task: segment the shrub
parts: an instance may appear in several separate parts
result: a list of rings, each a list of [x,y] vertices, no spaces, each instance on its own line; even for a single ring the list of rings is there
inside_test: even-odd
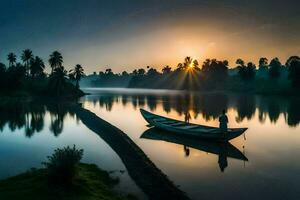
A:
[[[49,181],[52,182],[66,184],[70,184],[76,175],[77,170],[77,166],[82,158],[83,154],[83,149],[76,149],[76,148],[75,144],[72,148],[68,146],[61,149],[56,149],[52,155],[48,157],[48,162],[41,163],[47,168]]]

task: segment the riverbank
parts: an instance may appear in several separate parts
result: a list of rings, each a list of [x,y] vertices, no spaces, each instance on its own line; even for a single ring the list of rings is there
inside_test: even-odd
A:
[[[37,199],[50,200],[89,200],[103,199],[112,200],[124,200],[137,199],[131,195],[119,194],[114,191],[113,188],[119,181],[110,177],[108,172],[99,169],[96,165],[90,164],[85,164],[81,163],[78,167],[78,176],[74,180],[71,186],[67,187],[52,185],[47,181],[47,169],[33,169],[25,173],[0,181],[0,199],[21,200],[39,200]]]
[[[128,172],[131,177],[136,183],[145,193],[151,199],[159,200],[160,199],[171,199],[184,200],[189,199],[184,192],[183,192],[171,182],[163,172],[157,168],[154,164],[138,146],[130,139],[128,135],[123,132],[119,129],[104,120],[100,118],[95,114],[77,105],[71,107],[71,109],[82,122],[84,124],[91,130],[97,134],[116,152],[123,162],[128,171]]]

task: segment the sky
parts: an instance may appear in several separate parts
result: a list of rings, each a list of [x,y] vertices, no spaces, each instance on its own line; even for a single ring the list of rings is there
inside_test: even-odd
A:
[[[279,57],[283,64],[290,55],[300,55],[300,1],[296,0],[161,0],[25,0],[0,0],[0,62],[7,63],[6,57],[9,52],[15,52],[19,57],[23,49],[30,48],[34,54],[40,56],[48,64],[49,55],[56,50],[60,51],[64,58],[64,65],[68,70],[76,64],[81,64],[87,73],[97,72],[109,68],[116,72],[120,72],[124,70],[131,71],[136,68],[150,66],[159,69],[166,65],[174,67],[186,57],[190,56],[202,63],[207,58],[227,59],[230,66],[235,67],[235,60],[239,58],[256,63],[260,57],[266,57],[270,60],[275,57]]]

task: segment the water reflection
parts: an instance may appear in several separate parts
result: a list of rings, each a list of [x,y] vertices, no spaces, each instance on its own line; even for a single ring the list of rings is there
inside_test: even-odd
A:
[[[228,142],[226,143],[221,142],[221,143],[203,140],[196,140],[184,137],[174,134],[159,130],[155,128],[153,128],[146,130],[141,136],[141,138],[155,140],[160,140],[172,143],[183,145],[183,149],[186,157],[188,157],[190,153],[190,148],[196,149],[202,151],[218,155],[218,162],[221,172],[224,172],[225,168],[229,165],[228,164],[227,158],[233,158],[244,161],[248,161],[247,157],[234,146]]]
[[[116,93],[102,91],[102,94],[86,96],[84,101],[93,102],[94,106],[99,103],[100,107],[105,107],[107,111],[111,111],[114,104],[120,101],[124,107],[129,103],[131,103],[135,109],[142,106],[147,105],[151,111],[155,111],[158,105],[161,104],[164,111],[168,114],[172,109],[176,111],[179,116],[185,116],[185,118],[189,120],[190,118],[197,119],[200,113],[206,121],[214,120],[218,118],[222,110],[234,109],[237,113],[235,120],[237,123],[241,123],[244,119],[251,120],[257,111],[258,113],[260,123],[264,123],[267,117],[269,118],[272,123],[276,123],[282,113],[284,116],[285,122],[291,127],[295,127],[299,125],[300,121],[300,99],[298,98],[263,97],[254,95],[237,95],[220,93],[218,94],[210,94],[188,93],[181,92],[169,94],[146,94]]]
[[[64,118],[68,115],[74,119],[74,113],[62,104],[44,104],[33,102],[28,103],[28,102],[19,101],[17,102],[8,102],[0,104],[0,130],[2,131],[7,124],[11,131],[15,131],[16,129],[20,129],[24,128],[25,135],[30,138],[36,133],[40,132],[43,130],[45,122],[45,116],[48,111],[50,115],[50,121],[51,121],[49,129],[56,137],[62,133],[64,125]]]

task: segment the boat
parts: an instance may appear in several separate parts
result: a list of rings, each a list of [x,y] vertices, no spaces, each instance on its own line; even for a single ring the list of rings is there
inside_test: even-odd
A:
[[[244,133],[247,129],[248,128],[228,128],[225,137],[221,130],[217,127],[213,127],[189,123],[157,115],[143,109],[140,109],[140,111],[145,120],[149,123],[150,127],[154,127],[167,131],[179,134],[183,136],[192,137],[210,140],[221,141],[228,141],[237,137]]]
[[[248,161],[248,158],[238,149],[234,146],[228,142],[218,142],[206,140],[194,140],[193,138],[183,137],[177,134],[172,134],[172,133],[161,130],[154,127],[147,130],[140,136],[140,138],[147,139],[164,141],[181,145],[209,153],[211,153],[220,156],[224,156],[244,161]]]

